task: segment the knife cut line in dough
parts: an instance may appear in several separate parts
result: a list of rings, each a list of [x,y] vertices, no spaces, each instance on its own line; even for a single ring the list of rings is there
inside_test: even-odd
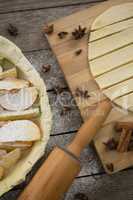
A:
[[[116,50],[129,44],[133,44],[133,27],[129,28],[109,37],[104,38],[89,44],[90,48],[89,55],[89,60],[95,59],[99,57],[114,51],[115,50]]]
[[[112,71],[106,73],[100,76],[95,79],[98,84],[99,84],[101,89],[105,89],[121,82],[124,81],[133,77],[133,63],[129,63],[129,64],[122,66],[119,68]]]
[[[111,100],[113,100],[128,94],[132,92],[133,92],[133,78],[131,79],[129,79],[123,82],[111,87],[107,89],[102,90],[102,91],[105,95],[110,97]]]
[[[92,31],[90,41],[89,41],[90,43],[98,40],[102,38],[104,38],[110,36],[119,32],[121,32],[121,31],[133,26],[133,17],[127,20],[122,21],[119,23],[113,24],[97,30],[96,31]]]
[[[117,104],[120,105],[124,104],[123,105],[123,107],[127,109],[133,111],[131,110],[133,107],[133,101],[132,103],[133,99],[133,92],[129,94],[119,98],[113,101]]]
[[[133,15],[133,3],[122,3],[124,4],[119,4],[121,5],[114,6],[105,11],[103,14],[96,18],[96,19],[92,25],[91,29],[94,30],[104,27],[108,25],[113,24],[117,22],[119,22],[125,19],[131,18]]]
[[[132,44],[130,45],[129,45],[118,50],[111,53],[107,55],[105,55],[101,57],[94,60],[90,61],[91,68],[91,72],[92,72],[94,77],[98,77],[100,75],[105,74],[103,73],[108,72],[125,64],[129,64],[128,63],[133,61],[133,44]]]
[[[129,20],[133,18],[133,14],[131,17],[124,18],[120,20],[117,20],[114,22],[101,27],[96,29],[91,29],[92,32],[97,31],[104,28],[108,27],[112,25],[118,24],[125,21]]]
[[[88,55],[90,69],[92,74],[96,81],[102,93],[112,100],[119,106],[123,108],[128,110],[133,111],[133,54],[132,56],[133,48],[133,25],[132,27],[133,19],[133,3],[125,3],[120,5],[112,7],[100,15],[93,23],[91,29],[90,36],[89,40],[92,41],[88,43],[89,48]]]

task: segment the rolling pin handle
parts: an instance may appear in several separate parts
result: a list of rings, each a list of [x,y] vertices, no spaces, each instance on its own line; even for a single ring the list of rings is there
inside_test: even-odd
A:
[[[99,104],[98,108],[95,113],[91,116],[89,120],[87,120],[79,130],[72,142],[67,146],[67,150],[65,151],[60,148],[55,148],[52,152],[48,158],[41,167],[31,181],[27,187],[24,191],[20,196],[18,200],[58,200],[62,197],[63,193],[65,193],[73,181],[75,177],[79,173],[80,169],[80,164],[78,160],[73,158],[76,157],[79,157],[81,152],[86,145],[90,143],[90,142],[96,134],[101,127],[112,107],[112,105],[110,101],[106,100]],[[74,157],[72,156],[74,153]]]
[[[72,142],[68,145],[68,149],[74,154],[78,157],[79,157],[82,151],[85,147],[86,146],[90,143],[102,126],[102,125],[107,117],[112,108],[112,104],[110,100],[107,99],[101,102],[100,101],[98,108],[96,110],[88,120],[82,125]]]

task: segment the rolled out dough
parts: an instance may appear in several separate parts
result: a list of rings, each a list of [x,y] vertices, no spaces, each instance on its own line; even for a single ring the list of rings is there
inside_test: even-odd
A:
[[[89,49],[88,53],[89,65],[93,76],[97,83],[99,87],[106,96],[112,100],[119,106],[125,109],[133,111],[133,3],[126,3],[112,7],[106,11],[95,20],[92,25],[91,30],[88,47]]]

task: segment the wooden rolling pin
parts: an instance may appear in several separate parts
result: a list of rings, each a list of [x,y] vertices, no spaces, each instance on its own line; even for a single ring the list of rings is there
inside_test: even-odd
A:
[[[70,186],[75,177],[80,171],[80,164],[78,159],[81,153],[85,146],[89,144],[101,127],[101,126],[105,120],[109,113],[112,107],[112,105],[110,101],[109,100],[105,100],[100,103],[96,111],[91,117],[88,121],[85,122],[79,130],[71,143],[65,148],[55,147],[53,151],[51,153],[48,158],[40,168],[27,187],[22,193],[18,199],[19,200],[57,200],[61,199],[62,196],[67,190]]]

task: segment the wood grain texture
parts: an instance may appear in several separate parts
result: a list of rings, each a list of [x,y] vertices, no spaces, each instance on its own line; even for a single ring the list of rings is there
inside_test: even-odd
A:
[[[44,24],[45,24],[60,17],[62,17],[70,14],[78,10],[89,7],[90,7],[96,4],[94,3],[90,4],[80,5],[74,6],[64,7],[44,9],[40,10],[31,11],[19,12],[15,13],[1,14],[0,17],[0,22],[1,20],[0,27],[0,31],[1,35],[6,37],[17,44],[23,51],[29,51],[43,49],[47,49],[50,47],[49,46],[42,31]],[[7,33],[8,24],[10,23],[16,26],[17,26],[18,30],[20,34],[16,37],[10,36],[8,32]]]
[[[58,83],[66,87],[65,81],[63,79],[63,74],[60,73],[58,66],[56,67],[55,61],[52,54],[49,50],[49,46],[45,40],[40,33],[40,31],[45,18],[45,23],[49,18],[49,22],[54,19],[68,14],[74,11],[84,7],[80,6],[69,6],[64,9],[47,9],[34,11],[34,13],[30,12],[20,12],[13,14],[13,13],[5,15],[0,15],[1,22],[0,27],[1,32],[4,36],[9,38],[17,43],[23,50],[28,51],[36,50],[42,48],[47,50],[41,51],[25,53],[35,67],[40,71],[40,65],[44,62],[48,63],[52,63],[53,66],[51,71],[46,74],[42,75],[46,82],[48,91],[51,90],[53,86],[49,83],[48,79],[54,77]],[[127,170],[129,171],[122,172],[113,176],[102,175],[98,175],[86,177],[76,179],[72,187],[69,192],[64,196],[66,196],[65,200],[73,200],[74,195],[79,192],[83,192],[87,195],[90,200],[112,200],[112,199],[116,200],[120,199],[125,200],[132,200],[133,195],[132,188],[132,170]],[[83,164],[83,168],[81,173],[85,175],[93,173],[98,173],[103,172],[101,165],[97,156],[94,156],[91,162],[88,158],[88,153],[89,151],[92,155],[96,153],[92,149],[92,154],[90,148],[86,148],[81,159]],[[15,11],[21,8],[22,9],[30,8],[31,10],[34,6],[34,9],[38,8],[39,2],[31,3],[35,0],[27,1],[21,0],[16,2],[15,0],[11,2],[2,0],[4,1],[0,1],[1,8],[1,12],[6,12]],[[68,120],[65,130],[68,134],[62,135],[52,136],[47,147],[47,151],[46,156],[48,154],[55,144],[65,144],[70,140],[74,133],[69,134],[69,130],[74,130],[77,124],[82,121],[78,111],[74,110],[72,113],[77,112],[79,117],[75,121],[74,129],[69,129],[69,125],[70,121]],[[9,36],[5,30],[5,27],[7,27],[8,22],[18,25],[19,29],[24,31],[16,39]],[[22,183],[20,189],[15,189],[5,194],[0,200],[16,200],[23,187],[25,187],[26,183]],[[58,123],[64,121],[59,119],[63,117],[55,114],[54,120],[56,120],[56,133],[61,130],[64,134],[63,127],[59,129]],[[27,177],[27,181],[29,182],[32,176],[43,161],[43,157],[34,167],[34,168]],[[63,2],[68,3],[75,4],[75,2],[81,2],[81,0],[61,1],[52,1],[49,1],[47,5],[61,3]],[[54,100],[55,95],[53,93],[49,93],[51,103],[53,98]],[[60,113],[60,107],[55,107],[56,112]],[[36,26],[31,26],[34,24],[31,24],[32,20],[36,23]],[[24,6],[20,5],[20,3],[24,2]],[[10,5],[8,8],[4,5]],[[46,1],[42,1],[44,3],[48,1]],[[88,2],[90,0],[85,0]],[[30,28],[30,30],[26,29]],[[58,76],[60,77],[58,80]],[[71,117],[71,121],[73,120]]]
[[[115,175],[111,176],[105,175],[105,174],[89,176],[86,177],[76,178],[72,186],[68,192],[69,193],[65,194],[63,199],[61,200],[72,200],[74,199],[74,195],[78,193],[83,193],[87,196],[89,200],[106,200],[106,199],[110,200],[114,199],[115,200],[121,199],[123,200],[127,199],[128,200],[132,200],[133,193],[132,188],[132,179],[133,177],[132,170],[128,170],[128,171],[121,172]],[[5,194],[2,198],[1,196],[1,200],[11,200],[16,200],[21,191],[22,190],[16,190]]]
[[[68,90],[64,90],[60,95],[56,95],[52,93],[54,92],[49,93],[49,97],[50,103],[52,109],[53,115],[53,129],[51,133],[51,135],[73,131],[75,131],[81,126],[82,120],[80,116],[79,110],[77,110],[77,108],[74,102],[74,100],[71,94]],[[71,108],[70,111],[64,112],[66,113],[62,115],[62,110],[64,105],[65,105]]]
[[[55,59],[55,58],[50,50],[43,50],[41,51],[25,53],[26,56],[40,74],[41,76],[44,80],[46,84],[47,90],[53,90],[47,94],[49,94],[49,98],[53,113],[53,126],[52,135],[59,134],[72,131],[77,131],[80,126],[82,122],[79,111],[73,98],[71,93],[68,89],[66,84],[62,73]],[[51,64],[51,68],[49,72],[45,73],[42,73],[42,64]],[[62,91],[62,93],[57,95],[55,94],[54,89],[58,86],[62,88],[66,88]],[[70,111],[66,112],[65,114],[61,115],[63,108],[64,104],[71,108]]]
[[[56,56],[62,70],[65,76],[67,82],[79,108],[83,120],[86,120],[93,113],[96,108],[96,104],[106,98],[101,92],[95,82],[90,71],[89,64],[87,58],[87,53],[89,56],[88,46],[88,33],[82,39],[78,40],[74,40],[70,34],[61,41],[57,36],[57,32],[62,29],[70,33],[73,29],[74,27],[78,27],[79,24],[85,27],[89,28],[97,16],[103,12],[107,9],[114,5],[117,5],[124,2],[124,0],[110,1],[102,3],[97,6],[90,8],[86,9],[83,11],[78,12],[74,14],[58,20],[54,21],[54,33],[48,36],[48,40]],[[117,160],[120,157],[118,156],[114,163],[113,157],[113,153],[109,155],[109,152],[106,156],[106,151],[105,147],[103,143],[104,139],[101,132],[100,138],[99,136],[96,143],[95,139],[94,142],[96,144],[96,148],[102,161],[104,165],[110,161],[115,165],[114,168],[117,171],[131,165],[130,159],[127,161],[126,162],[124,156],[120,158],[122,165],[117,164]],[[112,128],[109,133],[110,137],[114,137],[113,127],[114,125],[113,121],[119,121],[123,117],[127,121],[127,113],[125,113],[120,110],[113,108],[113,109],[106,121],[104,125],[111,123]],[[83,91],[88,91],[89,97],[86,101],[82,96],[77,97],[76,92],[77,88]],[[82,53],[78,56],[75,55],[75,51],[78,49],[82,49]],[[103,135],[107,133],[106,125],[102,129]],[[106,79],[107,85],[110,77],[109,75]],[[89,44],[92,45],[98,42],[98,41]],[[102,48],[104,48],[104,44],[103,42]],[[129,0],[129,2],[133,2],[132,0]],[[101,45],[99,42],[99,48]],[[133,156],[130,154],[130,158]],[[105,171],[109,172],[108,170]],[[95,96],[95,98],[92,97]]]
[[[75,194],[80,192],[85,194],[87,195],[89,200],[104,200],[108,199],[109,200],[113,200],[111,199],[117,200],[119,199],[124,200],[126,199],[131,200],[133,196],[132,183],[133,174],[131,169],[131,171],[125,171],[117,174],[113,176],[103,175],[99,175],[92,177],[86,177],[78,179],[75,179],[75,181],[73,184],[73,185],[69,191],[66,195],[65,200],[73,200]]]
[[[51,90],[52,90],[56,87],[67,88],[67,85],[64,79],[64,77],[62,73],[60,68],[59,67],[54,55],[53,54],[49,49],[45,50],[29,52],[26,52],[24,53],[25,55],[32,64],[40,74],[41,76],[44,80],[48,91]],[[50,70],[48,72],[44,73],[42,70],[42,65],[46,65],[48,64],[52,65],[51,66]]]
[[[73,0],[75,1],[69,0],[50,0],[52,1],[47,0],[43,1],[45,0],[34,1],[36,0],[31,0],[27,1],[23,0],[16,1],[18,0],[11,1],[13,2],[1,0],[0,5],[1,5],[0,8],[0,13],[4,13],[11,12],[27,10],[36,9],[36,10],[39,9],[46,8],[44,9],[51,7],[57,7],[61,6],[61,7],[79,4],[83,4],[90,3],[90,4],[96,2],[100,2],[104,0],[83,0],[85,1],[79,0]]]

